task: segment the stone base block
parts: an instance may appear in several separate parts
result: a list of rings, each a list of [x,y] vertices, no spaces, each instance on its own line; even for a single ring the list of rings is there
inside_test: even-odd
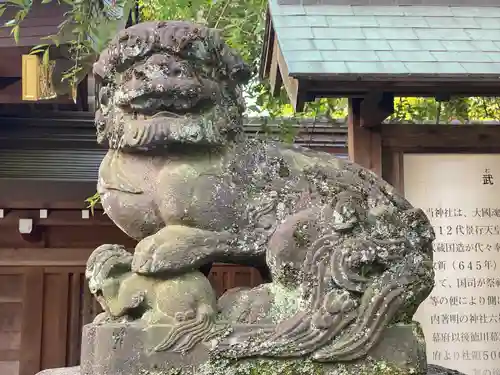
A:
[[[64,368],[54,369],[44,370],[36,375],[81,375],[80,366],[76,367]],[[437,366],[429,365],[426,375],[464,375],[462,373]],[[137,374],[129,374],[132,375],[142,375],[147,372],[142,372]],[[178,374],[181,375],[183,374]]]
[[[162,352],[153,352],[151,349],[160,337],[154,337],[161,332],[161,327],[155,327],[148,332],[141,326],[133,324],[107,324],[99,325],[91,324],[84,327],[83,332],[81,366],[77,368],[46,370],[37,375],[225,375],[229,374],[290,375],[406,375],[410,374],[431,375],[460,375],[460,373],[435,366],[427,366],[425,358],[425,344],[418,325],[401,325],[388,328],[383,339],[369,354],[367,359],[351,363],[339,364],[323,364],[304,359],[293,360],[251,359],[236,362],[209,359],[209,344],[200,344],[188,353]]]
[[[77,367],[73,367],[61,368],[44,370],[38,373],[37,375],[81,375],[81,371],[80,366],[75,366]]]

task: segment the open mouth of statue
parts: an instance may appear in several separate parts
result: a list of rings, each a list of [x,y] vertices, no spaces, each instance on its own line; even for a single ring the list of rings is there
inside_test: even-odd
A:
[[[126,111],[133,114],[140,115],[144,118],[155,117],[178,117],[188,115],[194,115],[203,113],[213,108],[214,104],[212,100],[204,98],[173,97],[169,95],[152,94],[154,95],[143,95],[130,100],[128,104],[121,107]]]
[[[129,113],[135,113],[147,116],[152,116],[160,113],[171,113],[173,116],[178,115],[194,115],[203,113],[213,108],[217,98],[215,94],[213,96],[206,92],[201,92],[195,87],[191,87],[165,87],[154,90],[150,87],[145,89],[143,88],[136,88],[122,91],[117,103],[122,109]]]

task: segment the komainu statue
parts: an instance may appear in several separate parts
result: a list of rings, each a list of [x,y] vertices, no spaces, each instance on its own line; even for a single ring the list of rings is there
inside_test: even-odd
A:
[[[99,170],[98,189],[105,212],[125,233],[139,241],[133,254],[115,243],[98,247],[88,261],[86,275],[90,289],[105,311],[84,329],[81,375],[220,375],[224,374],[367,375],[449,374],[453,372],[426,364],[423,334],[411,317],[433,288],[432,245],[434,234],[428,219],[375,174],[359,166],[326,153],[245,137],[242,121],[244,106],[240,88],[251,79],[251,70],[221,38],[218,31],[187,22],[142,22],[119,33],[94,65],[94,74],[100,85],[96,122],[98,142],[110,148]],[[213,262],[256,265],[269,281],[257,287],[229,290],[218,301],[206,275]]]

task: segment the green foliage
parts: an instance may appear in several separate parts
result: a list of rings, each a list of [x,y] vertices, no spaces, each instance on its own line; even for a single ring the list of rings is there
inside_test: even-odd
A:
[[[98,192],[97,192],[92,196],[90,197],[85,200],[85,203],[87,203],[87,209],[88,207],[91,211],[92,215],[94,215],[95,209],[101,203],[100,196]]]
[[[424,123],[429,122],[438,123],[451,123],[455,121],[461,123],[467,123],[476,121],[500,121],[500,99],[496,98],[472,97],[468,98],[453,98],[448,101],[439,102],[432,98],[397,98],[395,105],[395,112],[388,120],[392,122],[401,123]]]
[[[228,44],[237,50],[245,60],[254,64],[258,62],[263,39],[264,19],[267,0],[247,0],[243,1],[227,0],[140,0],[141,20],[189,20],[221,30]]]
[[[247,61],[255,66],[259,66],[264,34],[264,25],[267,0],[141,0],[141,17],[146,20],[160,19],[165,20],[179,19],[190,20],[220,29],[229,45],[238,50]],[[438,102],[433,98],[396,98],[395,112],[389,120],[393,122],[409,122],[413,123],[432,122],[449,123],[453,121],[466,122],[489,120],[500,120],[500,98],[453,98],[448,101]],[[303,118],[320,118],[324,119],[343,118],[347,117],[347,100],[322,98],[313,103],[308,103],[302,113],[294,112],[283,89],[278,97],[271,96],[269,85],[255,80],[246,88],[246,94],[249,104],[249,114],[263,117],[263,132],[266,132],[266,119],[288,119],[282,120],[283,140],[293,139],[292,128]]]
[[[237,50],[245,59],[255,67],[259,66],[262,49],[267,0],[139,0],[142,20],[191,20],[221,30],[228,44]],[[69,44],[69,56],[76,63],[63,77],[75,85],[90,71],[92,64],[120,26],[125,25],[125,20],[115,17],[112,11],[123,8],[122,14],[129,15],[135,4],[135,0],[113,0],[107,5],[103,5],[101,0],[42,0],[42,4],[59,3],[67,7],[66,18],[59,26],[59,31],[54,35],[49,35],[44,38],[58,46],[62,43]],[[408,122],[419,123],[429,121],[447,123],[457,120],[462,123],[483,120],[500,120],[500,100],[496,98],[455,98],[445,102],[438,102],[432,98],[397,98],[394,115],[389,119],[394,122]],[[347,103],[345,99],[320,99],[313,103],[308,103],[302,113],[294,113],[283,90],[278,97],[272,97],[268,85],[254,79],[245,90],[249,105],[249,115],[260,116],[274,120],[284,118],[289,120],[282,120],[283,140],[293,139],[293,126],[302,118],[342,118],[347,116]],[[6,0],[0,7],[0,17],[8,7],[15,8],[14,17],[6,22],[4,26],[10,28],[12,37],[18,42],[22,30],[21,25],[33,6],[33,0]],[[34,47],[32,53],[43,54],[44,63],[49,63],[50,47],[47,42]],[[263,120],[263,132],[267,124]]]

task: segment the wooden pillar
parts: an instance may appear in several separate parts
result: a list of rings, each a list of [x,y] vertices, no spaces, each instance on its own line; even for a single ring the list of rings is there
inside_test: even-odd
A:
[[[362,126],[363,120],[362,116],[366,116],[361,110],[361,106],[363,99],[359,98],[351,98],[349,101],[348,128],[348,152],[350,160],[362,166],[371,170],[382,177],[382,151],[380,129],[380,124],[372,126]]]
[[[44,287],[43,283],[44,279],[43,270],[41,267],[27,267],[24,282],[23,309],[21,336],[21,342],[19,375],[33,375],[40,371],[41,361],[42,329],[43,303]]]

